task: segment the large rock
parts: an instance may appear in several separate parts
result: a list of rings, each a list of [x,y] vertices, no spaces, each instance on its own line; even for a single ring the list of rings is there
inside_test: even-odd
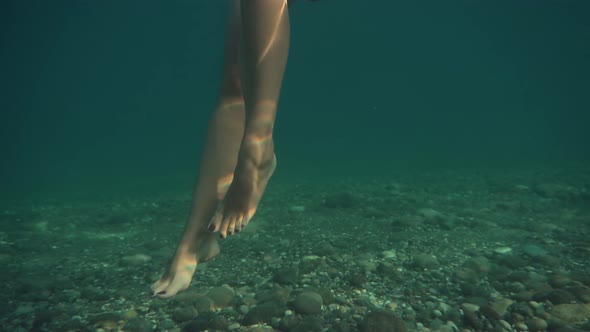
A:
[[[321,313],[321,309],[323,304],[323,300],[321,295],[314,292],[307,291],[298,295],[294,300],[293,304],[295,311],[301,314],[308,315],[317,314]]]
[[[579,323],[584,321],[590,319],[590,304],[560,304],[556,305],[550,313],[553,316],[569,323]]]
[[[398,317],[391,312],[386,310],[375,310],[366,315],[361,325],[360,331],[365,332],[381,332],[385,331],[390,332],[407,332],[407,329],[402,319]]]

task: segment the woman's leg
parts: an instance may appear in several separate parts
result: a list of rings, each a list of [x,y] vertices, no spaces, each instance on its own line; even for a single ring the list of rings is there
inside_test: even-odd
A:
[[[210,233],[206,228],[219,203],[223,198],[232,180],[244,132],[245,118],[245,103],[242,95],[238,61],[238,47],[240,36],[240,17],[239,0],[233,0],[230,4],[232,8],[230,14],[224,54],[224,69],[219,102],[210,121],[206,143],[201,162],[190,215],[183,235],[170,265],[164,274],[152,287],[154,293],[161,297],[170,297],[189,286],[198,263],[205,261],[217,255],[220,249],[214,234]]]
[[[219,231],[221,237],[233,234],[246,226],[254,214],[276,164],[273,141],[273,130],[279,96],[288,55],[290,31],[287,0],[241,0],[241,15],[240,66],[240,74],[245,100],[245,128],[239,151],[237,164],[232,183],[225,197],[212,218],[209,227],[210,231]]]

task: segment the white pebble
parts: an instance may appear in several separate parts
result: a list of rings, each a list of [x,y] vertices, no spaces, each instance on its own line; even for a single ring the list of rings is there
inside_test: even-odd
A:
[[[500,254],[507,254],[512,252],[512,248],[503,246],[505,247],[499,247],[495,249],[494,250],[495,253]]]

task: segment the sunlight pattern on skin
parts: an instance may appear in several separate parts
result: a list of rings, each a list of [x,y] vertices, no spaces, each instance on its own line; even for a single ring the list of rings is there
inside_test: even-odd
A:
[[[217,195],[219,200],[222,200],[224,197],[232,182],[234,177],[234,173],[230,173],[229,175],[223,176],[218,179],[217,190]]]
[[[261,53],[260,57],[257,62],[257,65],[260,65],[264,60],[269,52],[270,52],[271,46],[275,45],[275,41],[277,38],[277,36],[280,31],[279,27],[282,22],[283,21],[279,19],[277,20],[276,21],[276,25],[273,27],[271,36],[268,43],[265,46]],[[288,7],[287,2],[284,2],[283,7],[278,14],[278,17],[282,17],[287,9]]]

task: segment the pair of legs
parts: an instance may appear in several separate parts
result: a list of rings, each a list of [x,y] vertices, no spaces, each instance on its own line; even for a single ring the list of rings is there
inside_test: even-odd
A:
[[[220,251],[216,234],[223,238],[241,231],[252,218],[269,179],[276,165],[272,135],[279,96],[289,48],[289,22],[287,0],[230,0],[230,11],[225,48],[223,76],[219,102],[210,121],[206,144],[202,158],[190,215],[181,240],[169,267],[162,276],[152,287],[154,294],[163,297],[170,297],[187,288],[199,263],[215,257]]]

